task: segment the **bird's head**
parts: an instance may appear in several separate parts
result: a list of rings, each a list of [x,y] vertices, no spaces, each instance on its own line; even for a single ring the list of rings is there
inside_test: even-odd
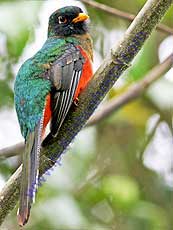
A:
[[[87,33],[87,27],[86,20],[90,17],[84,13],[83,12],[81,9],[81,8],[74,6],[68,6],[60,9],[59,9],[52,14],[49,19],[48,35],[49,37],[54,36],[63,36],[78,35]]]

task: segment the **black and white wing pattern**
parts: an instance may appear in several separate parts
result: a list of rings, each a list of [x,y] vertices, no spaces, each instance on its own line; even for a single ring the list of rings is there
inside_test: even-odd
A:
[[[50,72],[50,80],[52,81],[53,85],[52,91],[51,94],[51,102],[52,116],[50,128],[51,130],[51,135],[55,138],[58,133],[59,129],[61,126],[73,102],[74,95],[78,85],[80,78],[82,74],[83,65],[85,61],[80,51],[80,49],[71,44],[70,43],[67,47],[67,48],[63,54],[53,63],[52,64]]]

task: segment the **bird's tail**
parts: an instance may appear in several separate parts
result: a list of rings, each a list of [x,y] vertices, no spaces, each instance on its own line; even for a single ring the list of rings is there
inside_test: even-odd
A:
[[[34,131],[29,134],[25,144],[25,150],[23,156],[22,176],[21,180],[20,193],[19,203],[18,216],[18,224],[21,226],[25,225],[29,219],[31,206],[32,204],[35,200],[35,196],[37,188],[38,182],[38,177],[39,161],[39,157],[41,141],[42,126],[42,122],[40,121],[38,125],[36,127]]]

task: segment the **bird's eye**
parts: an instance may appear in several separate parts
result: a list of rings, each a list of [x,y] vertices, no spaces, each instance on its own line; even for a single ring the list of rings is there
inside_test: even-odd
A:
[[[59,16],[58,19],[58,23],[61,24],[68,22],[67,21],[66,17],[62,16]]]

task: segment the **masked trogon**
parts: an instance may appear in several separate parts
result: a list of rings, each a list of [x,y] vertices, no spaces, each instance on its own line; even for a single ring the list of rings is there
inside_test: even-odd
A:
[[[30,213],[31,204],[33,203],[38,181],[39,157],[40,148],[42,143],[45,129],[50,120],[50,132],[49,137],[56,137],[59,130],[72,104],[78,101],[78,96],[85,87],[92,76],[92,61],[93,57],[92,46],[92,41],[88,29],[86,21],[88,17],[79,7],[73,6],[67,6],[56,11],[49,17],[48,37],[42,48],[31,58],[24,62],[19,71],[15,81],[15,104],[22,135],[25,140],[25,150],[23,156],[22,176],[21,181],[18,215],[18,222],[21,227],[27,223]]]

